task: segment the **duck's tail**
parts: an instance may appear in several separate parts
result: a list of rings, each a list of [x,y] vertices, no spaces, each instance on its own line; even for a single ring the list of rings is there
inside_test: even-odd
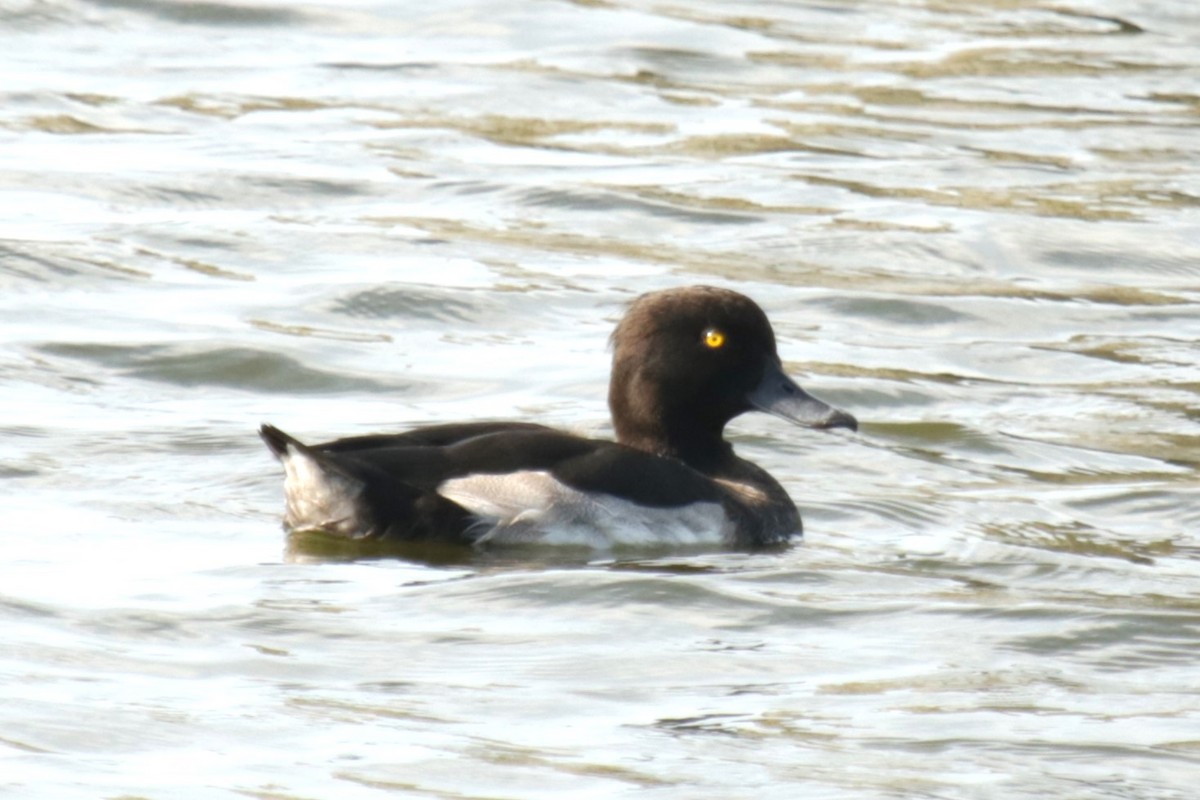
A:
[[[305,447],[301,442],[273,425],[265,423],[260,426],[259,434],[268,447],[276,457],[282,459],[287,456],[289,446],[293,446],[298,450]]]
[[[289,530],[319,530],[351,538],[369,537],[374,534],[375,522],[364,499],[365,480],[340,463],[336,457],[309,446],[272,425],[262,424],[259,433],[270,450],[282,463],[285,473],[286,514],[285,525]]]
[[[474,520],[466,510],[430,489],[421,489],[403,482],[366,460],[327,450],[321,446],[310,446],[270,424],[262,424],[259,435],[284,467],[286,503],[285,527],[292,531],[317,530],[352,539],[431,540],[460,543],[471,542],[467,532]]]

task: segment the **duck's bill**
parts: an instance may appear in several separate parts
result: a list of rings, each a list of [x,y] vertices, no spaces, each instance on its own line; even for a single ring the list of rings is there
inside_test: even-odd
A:
[[[749,403],[758,410],[778,416],[804,426],[820,429],[843,428],[857,430],[858,424],[855,417],[816,398],[805,391],[796,382],[783,372],[781,365],[773,361],[768,366],[760,383],[748,396]]]

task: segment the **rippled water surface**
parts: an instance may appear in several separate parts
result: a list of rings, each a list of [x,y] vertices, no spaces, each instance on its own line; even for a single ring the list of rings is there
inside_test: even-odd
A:
[[[20,798],[578,798],[1193,798],[1200,769],[1200,356],[1200,12],[1191,0],[1150,3],[1029,0],[761,2],[647,1],[372,3],[7,0],[0,4],[0,468],[7,525],[0,568],[0,788]],[[320,543],[284,541],[280,470],[253,432],[266,419],[311,440],[466,418],[521,417],[606,436],[607,335],[625,304],[641,291],[698,282],[734,287],[760,300],[775,321],[788,371],[864,422],[858,434],[806,432],[771,418],[742,418],[730,430],[739,451],[775,473],[801,505],[809,538],[783,553],[615,553],[559,558],[537,553],[445,565],[354,557]]]

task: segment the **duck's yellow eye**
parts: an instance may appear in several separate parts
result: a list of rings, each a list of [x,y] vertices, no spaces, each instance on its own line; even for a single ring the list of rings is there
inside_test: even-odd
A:
[[[704,344],[711,349],[719,349],[725,344],[726,338],[723,332],[714,328],[706,330],[704,337]]]

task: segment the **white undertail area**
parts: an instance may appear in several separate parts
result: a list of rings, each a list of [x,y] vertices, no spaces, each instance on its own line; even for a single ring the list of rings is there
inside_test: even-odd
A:
[[[285,471],[286,525],[293,529],[320,529],[352,536],[365,534],[360,528],[359,499],[364,487],[361,481],[325,467],[310,454],[290,445],[281,460]]]

